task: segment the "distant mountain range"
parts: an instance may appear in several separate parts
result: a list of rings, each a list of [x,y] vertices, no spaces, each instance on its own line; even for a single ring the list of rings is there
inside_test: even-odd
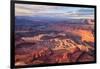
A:
[[[70,23],[77,24],[91,24],[86,22],[88,22],[88,19],[73,19],[69,18],[71,19],[67,18],[55,17],[39,16],[31,16],[33,17],[27,16],[16,16],[15,19],[15,25],[43,25],[52,24],[59,23],[63,23],[68,24],[66,23],[72,24]],[[92,19],[92,21],[93,21],[93,20]]]

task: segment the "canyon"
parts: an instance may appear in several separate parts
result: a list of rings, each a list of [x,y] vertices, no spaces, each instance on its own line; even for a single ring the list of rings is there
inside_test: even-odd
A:
[[[62,21],[58,23],[49,23],[49,21],[46,23],[40,20],[30,21],[26,21],[29,22],[33,22],[28,25],[29,26],[23,25],[24,22],[20,24],[22,25],[16,25],[15,38],[15,65],[18,66],[29,65],[46,64],[64,63],[69,63],[82,62],[86,62],[93,61],[95,60],[94,55],[95,57],[95,38],[94,25],[94,21],[90,19],[86,19],[88,20],[77,20],[75,21],[79,23],[73,23],[74,21],[67,20],[67,21],[62,22]],[[21,20],[17,21],[20,22],[20,21]],[[80,22],[81,21],[83,22]]]

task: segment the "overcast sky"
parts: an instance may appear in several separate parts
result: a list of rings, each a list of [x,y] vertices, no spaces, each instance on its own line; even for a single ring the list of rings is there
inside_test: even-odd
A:
[[[15,4],[15,16],[29,16],[44,15],[54,16],[58,16],[62,17],[60,16],[64,17],[68,16],[66,17],[71,17],[78,18],[76,17],[81,18],[93,18],[94,16],[94,8],[88,8],[74,7],[70,7],[58,6],[54,6],[40,5],[34,5],[30,4],[32,5],[28,4]]]

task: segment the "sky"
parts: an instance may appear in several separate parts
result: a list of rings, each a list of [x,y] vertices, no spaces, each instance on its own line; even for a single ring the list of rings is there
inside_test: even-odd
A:
[[[94,8],[85,8],[81,7],[83,8],[79,7],[74,7],[60,6],[54,6],[42,5],[38,5],[30,4],[32,5],[28,4],[15,4],[15,16],[36,16],[40,15],[38,16],[42,15],[41,16],[45,15],[52,16],[64,17],[68,17],[71,18],[69,17],[74,18],[94,18]]]

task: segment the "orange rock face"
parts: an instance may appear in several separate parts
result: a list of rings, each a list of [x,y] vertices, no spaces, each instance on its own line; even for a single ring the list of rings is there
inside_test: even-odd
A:
[[[82,41],[90,42],[94,42],[94,37],[91,31],[87,30],[83,30],[79,29],[81,30],[74,30],[73,33],[79,36],[80,36]]]
[[[82,38],[82,41],[93,42],[94,42],[94,37],[92,33],[92,32],[84,30],[79,30],[79,33]]]

